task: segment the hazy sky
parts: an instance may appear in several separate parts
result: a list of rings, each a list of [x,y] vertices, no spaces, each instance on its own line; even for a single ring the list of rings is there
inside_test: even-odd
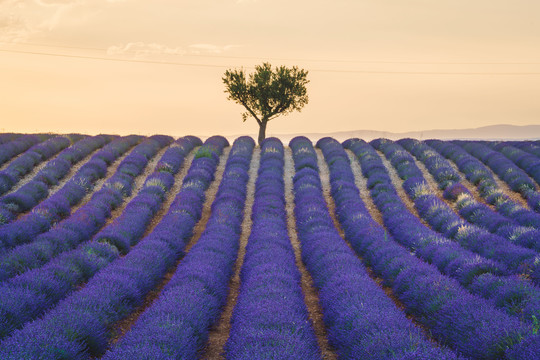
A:
[[[369,1],[261,0],[0,0],[0,131],[32,132],[37,131],[98,133],[158,133],[198,135],[256,133],[256,121],[241,122],[242,107],[226,99],[221,78],[227,68],[243,67],[250,68],[265,61],[278,65],[297,65],[309,71],[308,93],[310,100],[302,112],[275,119],[269,124],[268,133],[324,132],[366,129],[398,132],[439,128],[466,128],[505,123],[517,125],[540,124],[540,0],[373,0]]]

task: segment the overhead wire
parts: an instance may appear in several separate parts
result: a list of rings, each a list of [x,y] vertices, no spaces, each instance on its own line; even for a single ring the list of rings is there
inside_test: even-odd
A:
[[[303,58],[298,58],[254,56],[239,56],[211,54],[179,53],[167,53],[168,56],[197,57],[218,58],[235,59],[258,60],[264,59],[268,60],[287,61],[323,62],[330,63],[354,63],[377,64],[390,64],[433,65],[540,65],[540,61],[507,61],[499,62],[495,61],[487,62],[465,61],[418,61],[396,60],[366,60],[344,59],[325,59]],[[106,52],[110,49],[106,48],[60,45],[19,42],[13,43],[0,41],[1,44],[19,45],[43,47],[87,50],[102,51]],[[124,50],[124,53],[133,54],[139,54],[134,50]]]
[[[194,63],[170,61],[162,61],[146,59],[126,59],[111,57],[54,53],[50,52],[9,49],[4,49],[0,48],[0,52],[58,57],[120,62],[154,64],[180,66],[199,67],[222,68],[229,68],[234,67],[229,65]],[[517,76],[540,75],[540,72],[531,71],[523,72],[472,72],[432,71],[408,71],[366,70],[344,69],[335,69],[313,68],[315,69],[307,69],[312,72],[343,73],[372,74],[393,74],[416,75],[468,75],[507,76]],[[59,46],[58,47],[83,49],[90,50],[103,50],[105,49],[75,47],[67,46]],[[450,63],[453,64],[474,64],[472,63]],[[436,64],[434,63],[413,63],[416,64]],[[504,63],[507,64],[526,64],[524,63]],[[250,66],[242,66],[245,68],[254,68]],[[247,57],[237,57],[243,59],[247,59]],[[223,56],[209,56],[212,57],[225,57]],[[473,63],[476,64],[489,64],[487,63]],[[501,63],[490,63],[500,65]]]

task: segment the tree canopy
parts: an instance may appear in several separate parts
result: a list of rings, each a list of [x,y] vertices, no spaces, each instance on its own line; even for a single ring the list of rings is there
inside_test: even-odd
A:
[[[280,115],[285,115],[297,110],[300,111],[304,105],[308,103],[308,98],[306,85],[309,81],[307,77],[308,72],[295,66],[291,68],[280,66],[272,70],[271,64],[264,63],[255,67],[255,72],[247,76],[243,69],[226,71],[223,79],[229,99],[244,106],[247,111],[241,115],[244,121],[253,116],[259,125],[259,144],[264,140],[267,122]]]

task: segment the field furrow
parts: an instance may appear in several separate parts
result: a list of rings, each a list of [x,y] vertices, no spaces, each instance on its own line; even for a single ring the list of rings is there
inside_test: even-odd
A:
[[[95,137],[88,137],[76,143],[60,152],[57,156],[40,166],[36,167],[36,169],[12,188],[10,192],[0,198],[0,207],[9,209],[12,216],[6,219],[5,223],[18,219],[48,197],[53,195],[75,176],[80,168],[86,164],[98,150],[112,140],[113,137],[97,136]]]
[[[240,273],[244,260],[246,249],[252,226],[252,210],[254,202],[255,190],[255,185],[257,178],[261,155],[260,147],[254,147],[252,156],[248,172],[249,178],[246,187],[246,199],[243,210],[244,214],[243,220],[241,226],[242,231],[240,235],[238,253],[232,272],[232,276],[229,283],[229,290],[226,301],[219,319],[209,331],[207,343],[201,356],[204,359],[223,359],[224,349],[225,344],[229,337],[231,326],[231,320],[234,308],[237,303],[241,280]]]
[[[318,292],[314,284],[313,279],[302,259],[301,250],[301,245],[298,236],[296,221],[296,217],[294,213],[294,188],[293,184],[294,164],[290,147],[286,147],[285,150],[284,176],[286,208],[287,216],[288,232],[295,255],[296,263],[301,275],[301,280],[302,290],[310,319],[313,325],[321,353],[324,359],[337,359],[337,355],[336,351],[329,343],[327,330],[324,324],[323,313],[320,302]]]
[[[540,170],[540,143],[531,141],[454,141],[402,139],[348,140],[342,143],[326,136],[315,143],[303,136],[293,138],[287,147],[277,138],[266,138],[258,147],[251,137],[238,137],[231,146],[223,136],[211,136],[204,143],[196,137],[145,136],[0,134],[0,359],[93,359],[113,360],[138,359],[381,359],[474,359],[537,360],[540,356],[540,191],[535,180]]]

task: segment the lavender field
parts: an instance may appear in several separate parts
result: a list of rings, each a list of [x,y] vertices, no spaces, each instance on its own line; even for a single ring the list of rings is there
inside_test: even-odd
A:
[[[204,141],[191,135],[175,139],[169,136],[58,135],[0,134],[0,359],[408,359],[540,359],[540,141],[456,141],[402,139],[398,141],[349,139],[341,143],[327,136],[314,143],[302,135],[285,144],[276,138],[268,138],[258,147],[251,137],[239,137],[232,143],[218,135]]]

